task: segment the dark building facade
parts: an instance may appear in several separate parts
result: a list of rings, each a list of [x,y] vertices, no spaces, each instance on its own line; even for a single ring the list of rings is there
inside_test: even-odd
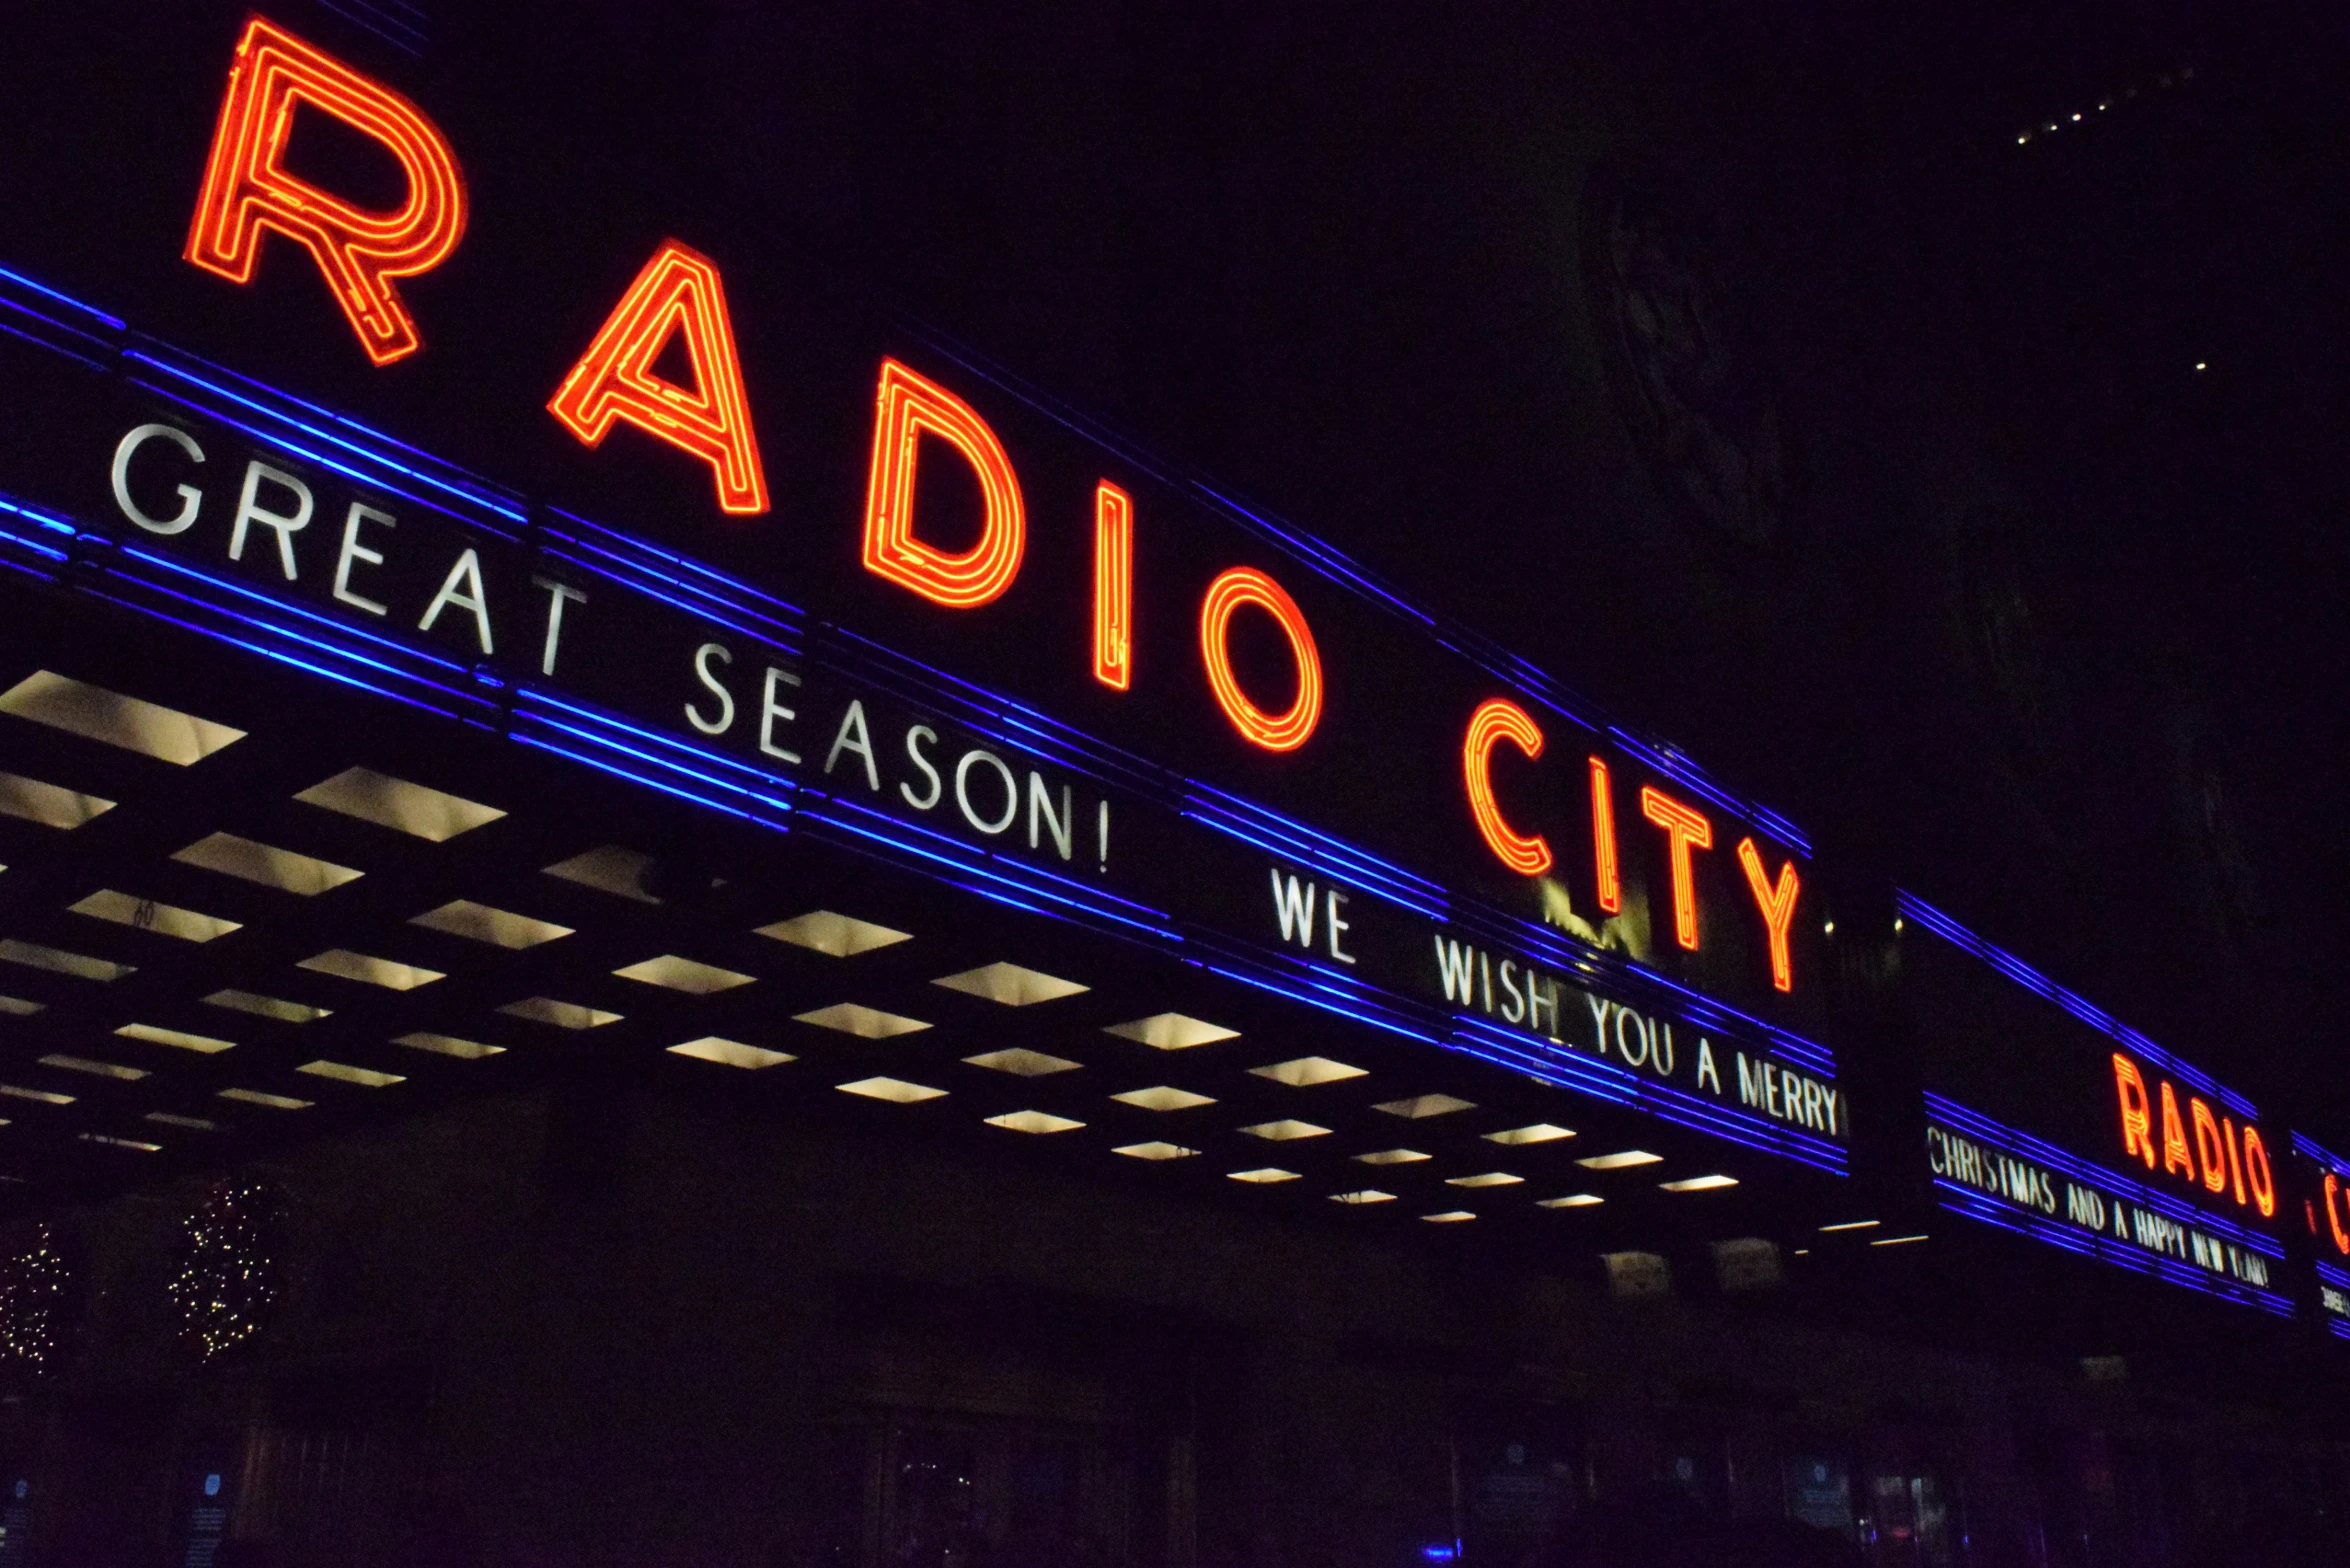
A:
[[[2017,411],[2042,346],[2011,302],[2019,179],[2072,199],[2132,166],[2125,114],[2186,146],[2276,60],[2179,29],[2082,73],[2021,71],[1959,113],[1986,43],[1697,16],[1272,17],[1238,9],[452,7],[45,8],[2,68],[0,308],[0,1563],[733,1563],[1177,1568],[1406,1563],[2286,1564],[2343,1561],[2350,1124],[2312,1039],[2330,993],[2285,932],[2325,928],[2290,818],[2313,791],[2204,598],[2284,617],[2295,596],[2232,577],[2180,498],[2219,483],[2183,455],[2133,490],[2088,413],[2058,442]],[[2116,541],[2113,492],[2162,518],[2163,567]],[[1852,125],[1902,67],[1939,110]],[[2196,440],[2190,394],[2108,391]]]

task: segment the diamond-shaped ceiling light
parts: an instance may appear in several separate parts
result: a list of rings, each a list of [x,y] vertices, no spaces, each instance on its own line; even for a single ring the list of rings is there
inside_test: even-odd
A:
[[[411,918],[411,924],[510,950],[520,950],[574,934],[572,928],[466,900],[456,900]]]
[[[232,1087],[218,1091],[219,1098],[281,1110],[297,1110],[310,1108],[315,1102],[302,1099],[238,1087]]]
[[[963,1058],[967,1064],[1024,1077],[1041,1076],[1080,1069],[1081,1063],[1024,1048],[1010,1048]]]
[[[986,1124],[1013,1131],[1032,1134],[1051,1134],[1083,1128],[1083,1122],[1035,1110],[1023,1110],[986,1118]]]
[[[663,901],[646,890],[645,883],[654,863],[651,856],[617,845],[605,845],[542,868],[542,873],[589,888],[649,904],[658,904]]]
[[[122,1037],[203,1054],[215,1054],[235,1048],[237,1042],[135,1022],[120,1026],[113,1032]]]
[[[10,773],[0,772],[0,813],[59,830],[73,830],[114,808],[116,802]]]
[[[933,984],[1009,1006],[1026,1006],[1083,993],[1090,988],[1081,984],[1006,962],[999,962],[936,979]]]
[[[1273,1167],[1265,1167],[1229,1173],[1228,1179],[1253,1184],[1276,1184],[1300,1179],[1299,1173]]]
[[[1724,1174],[1709,1174],[1660,1183],[1660,1189],[1667,1192],[1680,1193],[1713,1190],[1739,1185],[1737,1179]]]
[[[1395,1201],[1395,1195],[1378,1189],[1365,1188],[1331,1195],[1331,1200],[1352,1206],[1362,1206]]]
[[[1549,1199],[1537,1200],[1538,1206],[1546,1208],[1570,1208],[1600,1205],[1605,1201],[1601,1196],[1587,1193],[1579,1193]]]
[[[1573,1130],[1545,1123],[1539,1123],[1528,1126],[1483,1134],[1486,1140],[1506,1145],[1534,1144],[1575,1137]]]
[[[245,732],[47,671],[38,671],[0,695],[1,712],[181,766],[189,765],[244,737]]]
[[[858,1004],[844,1002],[825,1008],[796,1015],[794,1020],[868,1039],[882,1039],[926,1029],[932,1026],[927,1022],[885,1012]]]
[[[364,1087],[375,1088],[391,1086],[405,1081],[404,1076],[323,1059],[309,1062],[296,1068],[299,1072]]]
[[[757,934],[834,957],[846,957],[911,940],[911,934],[825,910],[819,910],[755,929]]]
[[[1162,1161],[1193,1157],[1197,1155],[1199,1151],[1163,1141],[1153,1141],[1117,1147],[1112,1152],[1122,1155],[1148,1161]]]
[[[1359,1162],[1374,1165],[1385,1165],[1424,1162],[1432,1157],[1421,1151],[1401,1147],[1353,1156]]]
[[[662,955],[613,971],[616,976],[693,995],[714,994],[752,983],[753,976],[709,965],[674,955]]]
[[[1239,1032],[1178,1013],[1168,1012],[1105,1027],[1106,1032],[1162,1050],[1182,1050],[1238,1037]]]
[[[670,1053],[742,1069],[760,1069],[788,1063],[797,1059],[791,1054],[714,1036],[710,1036],[673,1045],[667,1048]]]
[[[503,1053],[505,1047],[435,1033],[413,1032],[392,1038],[394,1045],[463,1060],[476,1060]]]
[[[1270,1141],[1291,1141],[1327,1135],[1330,1129],[1296,1119],[1285,1119],[1246,1126],[1239,1129],[1242,1133]]]
[[[1422,1219],[1427,1222],[1436,1223],[1456,1223],[1474,1220],[1476,1216],[1472,1211],[1462,1210],[1453,1210],[1423,1215]]]
[[[541,996],[536,996],[505,1004],[496,1010],[502,1014],[572,1030],[585,1030],[604,1026],[619,1021],[622,1015],[584,1005]]]
[[[37,1059],[41,1065],[124,1081],[137,1081],[149,1076],[147,1070],[60,1053],[50,1053]]]
[[[836,1086],[841,1092],[902,1104],[909,1104],[944,1097],[947,1091],[887,1077],[878,1076]]]
[[[196,943],[207,942],[240,929],[241,923],[133,896],[103,888],[67,907],[71,912]]]
[[[1657,1163],[1661,1162],[1662,1157],[1651,1152],[1640,1150],[1628,1150],[1609,1154],[1578,1159],[1575,1163],[1583,1168],[1605,1171]]]
[[[1479,1174],[1447,1178],[1447,1184],[1467,1188],[1480,1188],[1521,1183],[1523,1178],[1513,1174],[1501,1172],[1489,1172]]]
[[[136,971],[134,966],[13,939],[0,939],[0,960],[86,980],[111,982]]]
[[[314,896],[359,878],[361,871],[218,831],[172,854],[171,859],[271,888],[306,896]]]
[[[1475,1108],[1473,1103],[1443,1094],[1424,1094],[1405,1099],[1377,1104],[1374,1109],[1393,1115],[1409,1119],[1423,1119]]]
[[[362,767],[353,767],[293,796],[295,800],[436,843],[442,842],[508,815],[505,811]]]
[[[1367,1075],[1364,1069],[1323,1057],[1311,1056],[1250,1069],[1251,1074],[1295,1087],[1308,1087]]]
[[[1215,1103],[1213,1098],[1177,1088],[1162,1085],[1128,1091],[1110,1096],[1113,1100],[1142,1109],[1162,1112],[1192,1108]]]
[[[442,972],[342,949],[332,949],[300,961],[299,968],[399,991],[412,990],[446,977]]]
[[[210,1005],[292,1023],[303,1023],[331,1015],[331,1010],[235,989],[226,989],[206,995],[202,1000]]]

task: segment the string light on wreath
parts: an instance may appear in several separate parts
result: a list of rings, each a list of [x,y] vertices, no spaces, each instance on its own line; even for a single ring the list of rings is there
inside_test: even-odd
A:
[[[274,1246],[277,1214],[274,1195],[262,1184],[240,1177],[220,1180],[184,1222],[168,1292],[181,1317],[180,1337],[206,1361],[252,1337],[262,1326],[280,1294],[279,1263]]]
[[[73,1278],[70,1263],[60,1248],[58,1236],[46,1222],[37,1222],[13,1234],[0,1257],[0,1361],[38,1373],[53,1365],[65,1327],[65,1302]]]

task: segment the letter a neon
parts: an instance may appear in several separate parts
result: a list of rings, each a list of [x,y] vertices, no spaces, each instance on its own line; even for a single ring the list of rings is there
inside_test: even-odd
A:
[[[381,366],[418,351],[422,341],[391,280],[427,272],[449,256],[465,229],[467,202],[461,170],[444,136],[406,99],[259,17],[253,17],[238,45],[184,255],[186,260],[239,284],[250,283],[261,251],[263,231],[271,228],[309,249],[372,362]],[[404,205],[391,213],[365,210],[292,174],[282,164],[300,105],[328,114],[386,148],[400,165],[409,187]]]
[[[730,514],[756,515],[770,506],[719,271],[708,258],[672,239],[665,240],[631,285],[547,407],[584,444],[598,447],[617,420],[623,420],[711,465],[721,510]],[[690,390],[654,375],[651,368],[674,335],[681,332],[697,387]]]

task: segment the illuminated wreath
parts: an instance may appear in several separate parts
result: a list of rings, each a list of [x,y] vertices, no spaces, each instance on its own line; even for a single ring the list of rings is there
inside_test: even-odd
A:
[[[245,1178],[220,1179],[181,1225],[167,1291],[180,1316],[179,1340],[202,1360],[209,1360],[252,1337],[265,1323],[281,1292],[278,1244],[281,1210],[274,1193],[263,1184]]]
[[[1615,404],[1659,490],[1714,538],[1750,550],[1779,544],[1787,522],[1790,462],[1780,414],[1753,323],[1722,255],[1726,247],[1686,202],[1670,199],[1663,179],[1605,162],[1591,170],[1581,201],[1582,266],[1592,319]]]

